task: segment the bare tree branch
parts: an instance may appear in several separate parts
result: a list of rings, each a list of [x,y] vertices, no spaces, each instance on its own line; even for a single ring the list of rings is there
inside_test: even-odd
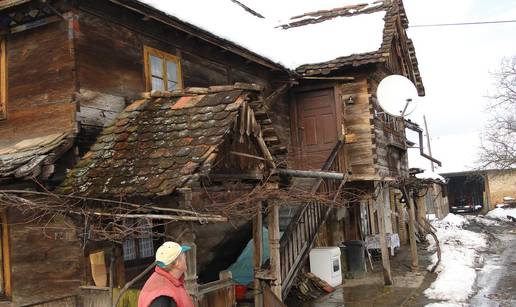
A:
[[[516,55],[511,58],[504,58],[501,64],[500,70],[492,74],[496,81],[496,91],[493,95],[489,96],[490,100],[486,110],[490,113],[490,118],[485,127],[481,139],[480,154],[477,162],[480,168],[484,169],[489,168],[495,168],[506,169],[516,167]]]

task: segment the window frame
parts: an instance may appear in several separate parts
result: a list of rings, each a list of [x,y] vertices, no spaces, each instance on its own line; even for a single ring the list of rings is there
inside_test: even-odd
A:
[[[3,289],[3,294],[0,294],[0,300],[10,299],[12,291],[11,282],[11,277],[10,254],[9,233],[9,229],[7,221],[7,214],[5,210],[1,210],[0,213],[1,241],[0,251],[2,254],[2,262],[3,276],[4,282]]]
[[[149,220],[147,225],[149,230],[152,234],[148,237],[135,236],[125,239],[122,244],[122,258],[125,264],[131,266],[137,265],[145,263],[152,262],[154,258],[157,247],[156,243],[156,239],[152,235],[153,230],[154,232],[154,225],[152,221],[153,220]],[[142,253],[140,243],[142,239],[151,239],[153,247],[153,251],[151,255],[147,257],[142,257]],[[133,241],[134,243],[135,258],[131,259],[125,259],[125,252],[123,246],[124,241]],[[140,221],[135,220],[134,223],[139,223]]]
[[[7,66],[6,45],[6,41],[5,37],[0,37],[0,120],[7,120]]]
[[[183,87],[182,69],[180,56],[173,55],[168,53],[148,46],[144,46],[144,50],[145,84],[147,91],[152,91],[152,76],[150,56],[154,56],[163,59],[163,65],[162,69],[163,73],[163,85],[164,91],[168,91],[168,81],[167,61],[171,62],[175,62],[177,66],[177,89],[182,89]]]

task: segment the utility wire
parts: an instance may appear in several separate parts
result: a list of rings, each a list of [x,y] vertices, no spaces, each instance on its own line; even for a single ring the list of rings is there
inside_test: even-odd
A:
[[[414,25],[410,25],[410,28],[419,27],[431,27],[452,26],[457,26],[474,25],[489,24],[508,23],[512,23],[516,22],[516,20],[500,20],[498,21],[494,21],[474,22],[452,23],[434,24],[428,24]]]

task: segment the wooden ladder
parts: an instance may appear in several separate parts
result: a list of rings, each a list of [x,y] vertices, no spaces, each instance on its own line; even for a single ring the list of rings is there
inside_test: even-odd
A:
[[[321,226],[327,219],[332,208],[323,202],[319,201],[309,201],[300,207],[288,225],[280,240],[280,259],[281,267],[282,297],[285,298],[293,284],[297,275],[303,266],[313,246],[318,232]],[[317,179],[311,188],[311,194],[322,193],[329,195],[336,195],[345,182],[346,178],[343,181],[331,179]],[[340,171],[338,155],[344,144],[344,141],[338,141],[322,168],[321,171]]]

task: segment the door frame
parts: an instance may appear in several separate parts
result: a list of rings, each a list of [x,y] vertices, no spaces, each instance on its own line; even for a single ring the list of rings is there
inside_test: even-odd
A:
[[[336,124],[335,128],[337,133],[337,140],[342,139],[344,131],[343,122],[343,108],[340,97],[341,96],[340,92],[339,83],[335,82],[326,82],[318,84],[306,85],[297,87],[292,90],[289,105],[291,129],[291,140],[294,157],[301,157],[302,153],[301,141],[301,136],[299,132],[298,117],[298,104],[296,100],[296,94],[307,92],[327,89],[333,91],[334,102],[333,104],[336,120]]]

